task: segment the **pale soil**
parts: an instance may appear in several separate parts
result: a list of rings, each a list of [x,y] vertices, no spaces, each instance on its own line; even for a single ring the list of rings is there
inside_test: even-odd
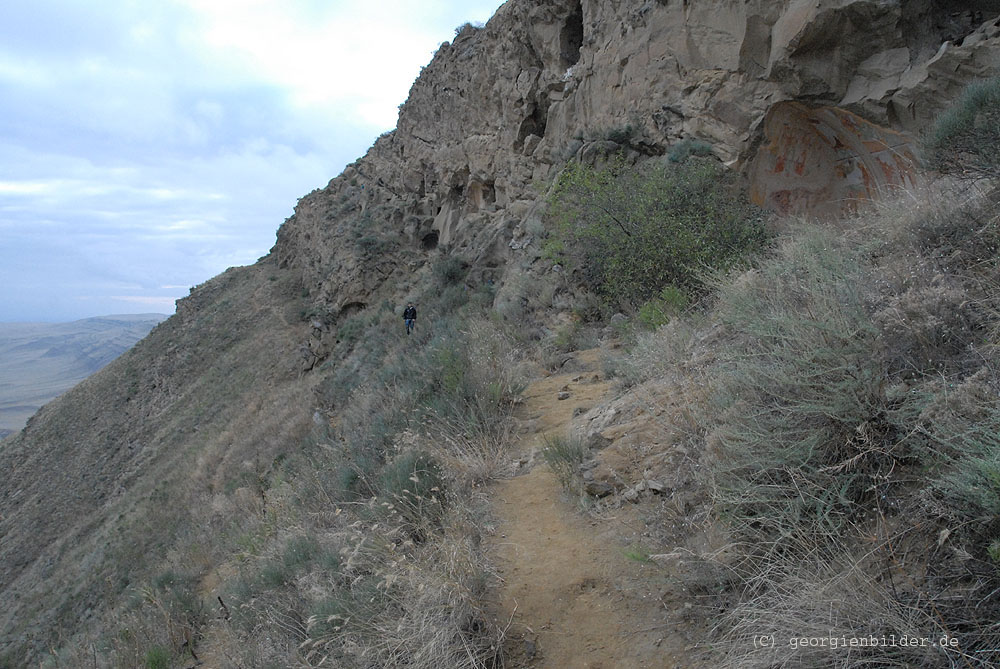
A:
[[[685,642],[673,622],[675,609],[684,605],[669,586],[669,576],[663,567],[626,556],[629,547],[618,542],[632,523],[628,508],[604,519],[582,513],[578,500],[571,500],[538,453],[545,435],[564,435],[576,407],[589,408],[610,397],[612,386],[600,376],[598,349],[578,353],[573,372],[550,376],[532,383],[525,391],[522,417],[531,422],[519,445],[530,471],[496,484],[494,505],[498,523],[493,547],[503,581],[501,592],[502,624],[510,620],[509,646],[515,657],[515,666],[592,669],[691,666],[685,659]],[[570,399],[557,400],[558,392],[568,387]]]

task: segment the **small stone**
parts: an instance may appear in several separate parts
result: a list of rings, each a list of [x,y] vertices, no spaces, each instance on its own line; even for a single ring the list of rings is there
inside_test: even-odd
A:
[[[585,485],[585,492],[589,495],[600,498],[610,495],[614,492],[614,486],[605,481],[597,480],[587,481]]]
[[[566,391],[560,391],[557,396],[558,401],[559,400],[566,400],[570,398],[570,393]]]

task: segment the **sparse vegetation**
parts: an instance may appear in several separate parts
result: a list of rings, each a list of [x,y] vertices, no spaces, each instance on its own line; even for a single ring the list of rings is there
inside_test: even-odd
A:
[[[485,320],[480,301],[459,286],[435,287],[420,303],[423,323],[410,337],[400,337],[396,315],[391,308],[358,313],[340,326],[337,360],[322,371],[335,386],[319,385],[319,395],[340,418],[336,429],[317,427],[303,443],[304,451],[285,460],[269,484],[271,505],[278,519],[273,527],[262,518],[254,523],[265,539],[256,554],[246,556],[256,568],[232,582],[229,597],[237,614],[233,652],[246,663],[285,662],[299,649],[307,666],[332,657],[343,666],[397,666],[405,660],[408,666],[486,667],[495,660],[502,633],[481,605],[491,572],[479,545],[481,510],[477,490],[505,466],[514,397],[520,388],[520,353],[496,324]],[[453,270],[432,273],[450,282],[464,277],[465,266],[459,261],[443,265]],[[283,538],[282,527],[295,527],[297,531]],[[255,642],[268,629],[268,644]]]
[[[711,144],[702,140],[692,139],[689,138],[681,141],[671,147],[667,154],[668,160],[673,163],[681,163],[693,156],[698,157],[709,157],[713,156]]]
[[[107,496],[78,502],[86,513],[111,512],[87,544],[58,546],[63,567],[50,586],[61,593],[41,622],[77,636],[51,640],[42,667],[186,667],[190,650],[204,641],[240,667],[504,667],[505,623],[492,608],[499,580],[485,546],[495,535],[487,484],[524,464],[509,452],[527,355],[518,336],[538,339],[534,363],[569,369],[570,352],[595,345],[602,319],[621,308],[633,319],[615,318],[629,350],[605,359],[631,401],[593,405],[606,386],[596,374],[558,380],[564,415],[585,415],[587,437],[547,437],[539,454],[563,487],[574,493],[600,480],[580,467],[607,467],[601,507],[645,524],[612,552],[626,570],[673,560],[660,615],[711,616],[711,639],[697,638],[689,657],[721,667],[994,666],[1000,664],[1000,240],[997,193],[942,194],[863,212],[850,221],[788,224],[781,239],[768,240],[763,215],[745,202],[734,179],[708,156],[712,147],[691,140],[644,164],[570,165],[550,194],[547,237],[511,282],[502,318],[492,311],[494,287],[473,285],[484,275],[477,249],[415,249],[400,270],[345,307],[321,280],[306,287],[273,260],[197,288],[181,317],[164,325],[156,350],[109,368],[109,385],[122,391],[105,426],[86,430],[106,399],[80,394],[40,427],[45,438],[82,430],[87,453],[112,443],[117,461],[88,461],[86,475]],[[990,174],[996,167],[980,149],[998,143],[990,134],[995,84],[970,92],[960,119],[942,122],[935,139],[941,170]],[[403,252],[401,243],[372,229],[401,209],[370,212],[341,226],[344,245],[360,261]],[[848,639],[892,634],[959,642],[952,648],[873,645],[843,653],[794,641],[801,638]],[[416,300],[422,317],[413,335],[402,335],[398,300]],[[319,353],[312,367],[289,362],[304,337]],[[72,626],[108,601],[97,635]],[[627,146],[642,130],[631,124],[603,136]],[[595,592],[606,586],[587,576],[570,587]],[[28,614],[13,633],[27,638],[36,618]],[[84,536],[83,524],[42,531]],[[590,446],[614,441],[614,447],[591,460]],[[752,637],[767,632],[773,645],[756,648]],[[20,666],[13,653],[0,666]]]
[[[1000,158],[995,150],[1000,144],[1000,78],[974,83],[967,88],[960,99],[952,108],[942,115],[924,140],[924,148],[929,166],[944,173],[961,177],[978,179],[985,177],[994,178],[1000,176]]]
[[[579,492],[580,472],[579,468],[586,458],[587,454],[586,445],[578,439],[556,436],[544,438],[544,445],[541,451],[543,459],[557,477],[564,488],[572,492]]]

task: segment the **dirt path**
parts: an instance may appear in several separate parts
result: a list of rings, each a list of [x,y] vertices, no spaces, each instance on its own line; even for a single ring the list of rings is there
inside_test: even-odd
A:
[[[664,604],[657,580],[663,578],[661,569],[627,557],[625,548],[616,544],[610,522],[586,518],[570,501],[556,478],[537,454],[546,435],[564,435],[575,409],[593,407],[609,393],[612,385],[599,374],[599,350],[579,352],[574,372],[547,377],[530,385],[524,393],[523,417],[535,424],[521,440],[521,451],[533,464],[528,472],[497,484],[494,509],[500,522],[494,546],[504,583],[500,601],[505,614],[512,622],[510,631],[515,662],[523,666],[559,669],[604,669],[685,666],[669,649],[678,647],[675,640],[664,639],[669,631],[662,625]],[[558,400],[559,392],[569,392],[569,399]]]

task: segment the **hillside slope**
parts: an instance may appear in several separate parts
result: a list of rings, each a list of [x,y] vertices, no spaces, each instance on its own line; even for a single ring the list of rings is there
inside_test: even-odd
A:
[[[69,323],[0,323],[0,438],[21,429],[29,417],[43,405],[113,360],[149,333],[166,316],[152,314],[91,318]]]
[[[281,273],[269,261],[256,266],[229,271],[197,289],[180,303],[178,312],[123,356],[43,408],[22,432],[6,440],[0,450],[0,469],[6,473],[0,485],[0,535],[0,583],[6,603],[0,615],[5,649],[24,648],[40,655],[60,635],[82,628],[98,610],[133,584],[133,574],[139,574],[188,533],[203,529],[190,526],[190,503],[240,475],[247,459],[266,468],[310,418],[294,400],[304,392],[298,385],[298,344],[305,327],[296,307],[294,282],[268,279]],[[253,444],[240,443],[235,452],[224,434],[234,427]]]

